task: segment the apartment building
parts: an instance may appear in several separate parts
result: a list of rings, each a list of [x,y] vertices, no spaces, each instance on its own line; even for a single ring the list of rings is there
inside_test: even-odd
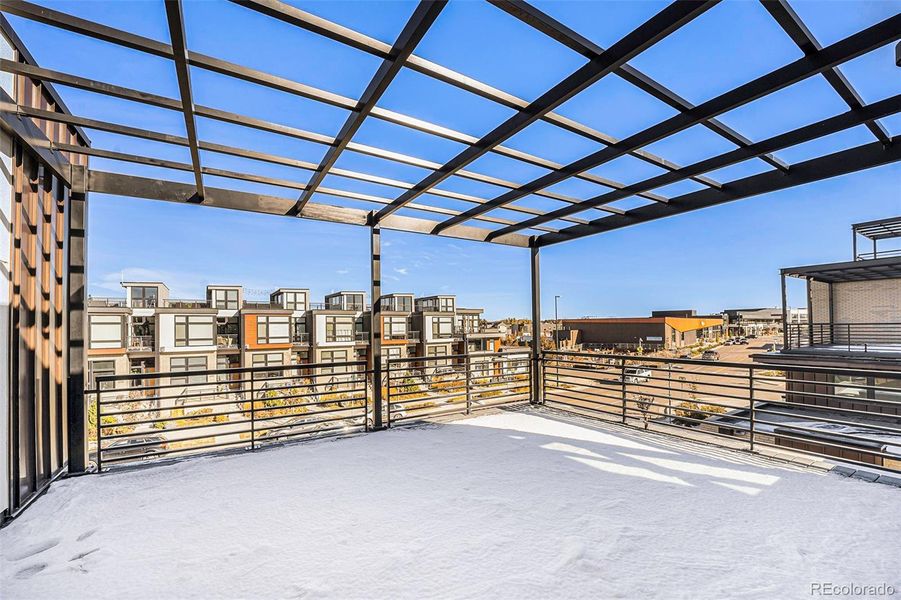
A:
[[[896,424],[901,414],[901,390],[896,379],[878,376],[879,372],[901,372],[901,249],[879,251],[876,244],[889,240],[901,240],[901,216],[853,225],[854,250],[851,261],[801,266],[781,269],[784,307],[786,302],[786,278],[802,279],[806,285],[808,321],[804,324],[791,322],[785,309],[783,350],[755,355],[755,362],[792,366],[786,373],[786,401],[796,404],[797,408],[781,410],[780,418],[789,422],[800,421],[820,415],[805,407],[811,405],[839,410],[843,419],[852,422],[862,432],[870,425],[874,426],[871,438],[886,440],[858,447],[846,439],[837,440],[833,434],[842,432],[833,427],[831,431],[794,433],[793,438],[804,437],[804,441],[775,437],[781,445],[882,465],[883,458],[866,451],[883,450],[888,446],[901,448],[901,439],[888,440],[878,428],[884,418]],[[860,376],[832,375],[816,369],[823,367],[836,367],[860,370]],[[872,252],[857,252],[857,240],[860,236],[872,243]],[[817,422],[806,424],[809,429],[817,429]]]
[[[172,299],[164,282],[123,282],[124,298],[89,298],[88,361],[90,383],[95,376],[177,371],[199,371],[224,368],[277,366],[293,364],[337,364],[318,368],[320,374],[332,374],[338,379],[352,371],[339,363],[369,360],[371,308],[363,291],[341,291],[326,295],[322,303],[312,303],[307,288],[280,288],[272,292],[268,302],[246,301],[242,285],[209,285],[204,299]],[[383,360],[421,356],[438,357],[500,350],[501,332],[482,325],[482,309],[457,308],[454,295],[416,298],[409,292],[382,296]]]

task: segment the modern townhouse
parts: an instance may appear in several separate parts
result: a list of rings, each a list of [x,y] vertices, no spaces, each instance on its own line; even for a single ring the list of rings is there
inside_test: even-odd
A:
[[[327,295],[322,303],[312,303],[307,288],[280,288],[271,293],[269,301],[246,301],[243,288],[237,285],[208,285],[205,299],[170,299],[168,286],[161,282],[124,282],[125,297],[89,299],[89,383],[95,376],[307,364],[323,364],[368,361],[372,313],[363,291],[340,291]],[[420,356],[437,357],[500,351],[502,335],[499,330],[482,325],[482,308],[456,308],[456,298],[450,294],[416,299],[412,293],[395,293],[382,296],[382,360]],[[321,366],[316,374],[333,375],[337,381],[353,370],[345,366]],[[198,374],[195,384],[206,377]]]

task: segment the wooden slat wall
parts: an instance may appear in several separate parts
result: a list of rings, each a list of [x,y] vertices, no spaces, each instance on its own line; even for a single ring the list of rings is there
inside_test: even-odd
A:
[[[36,154],[16,140],[13,145],[13,177],[11,278],[12,282],[11,299],[10,408],[11,479],[10,510],[14,513],[38,494],[66,467],[68,460],[67,429],[67,385],[68,307],[66,283],[67,271],[65,244],[67,234],[66,219],[70,191],[60,179],[44,168]],[[61,110],[43,85],[24,77],[15,79],[15,99],[21,105],[48,110]],[[40,120],[33,120],[51,142],[83,145],[87,143],[74,128]],[[69,155],[69,160],[76,165],[86,164],[87,156]]]

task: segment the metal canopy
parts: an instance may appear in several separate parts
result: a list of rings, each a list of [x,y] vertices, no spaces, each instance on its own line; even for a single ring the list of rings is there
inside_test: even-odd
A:
[[[781,270],[783,276],[805,278],[828,283],[877,280],[895,278],[901,278],[901,258],[897,257],[865,260],[787,268]]]
[[[901,15],[895,15],[825,47],[820,44],[785,0],[762,0],[763,7],[804,56],[696,106],[631,65],[631,59],[715,7],[719,0],[674,2],[605,49],[535,7],[518,0],[490,0],[490,5],[588,60],[531,102],[416,55],[414,50],[440,17],[445,1],[421,1],[393,43],[383,42],[276,0],[232,0],[238,5],[382,60],[358,100],[191,50],[180,0],[165,0],[170,45],[28,2],[8,0],[0,6],[3,12],[173,62],[180,97],[172,98],[11,60],[0,60],[1,70],[49,84],[55,83],[181,113],[185,124],[184,137],[126,125],[112,115],[106,121],[23,106],[2,97],[3,120],[11,131],[35,145],[34,132],[21,121],[45,120],[188,148],[190,163],[101,148],[45,143],[44,152],[64,151],[193,174],[194,185],[91,170],[85,176],[88,191],[362,225],[535,248],[899,161],[901,146],[878,121],[901,111],[901,94],[867,105],[839,69],[842,64],[901,39]],[[333,136],[194,103],[191,68],[208,71],[348,111],[342,128]],[[381,107],[378,102],[405,68],[515,112],[487,134],[475,136]],[[847,112],[755,142],[716,119],[721,115],[811,77],[821,76],[848,107]],[[677,114],[621,140],[553,111],[611,73],[676,110]],[[197,134],[199,117],[327,146],[319,163],[204,140]],[[464,149],[444,164],[352,141],[366,119],[374,119],[464,145]],[[510,138],[538,121],[604,147],[566,165],[503,145]],[[683,167],[646,150],[647,146],[698,124],[735,146],[734,150]],[[875,141],[792,165],[780,159],[774,152],[859,126],[864,126]],[[431,171],[417,183],[336,167],[336,162],[345,151]],[[200,151],[284,166],[311,174],[295,180],[203,166]],[[591,170],[626,154],[666,171],[660,175],[627,185],[595,174]],[[488,153],[547,170],[546,174],[524,183],[466,168]],[[400,190],[394,198],[322,186],[328,174]],[[265,184],[286,190],[284,197],[207,186],[207,176]],[[728,182],[715,181],[708,173],[748,160],[757,160],[768,169],[759,174]],[[450,178],[462,178],[507,190],[496,197],[481,197],[441,187]],[[588,198],[577,198],[549,188],[572,177],[607,191]],[[854,226],[860,235],[884,237],[890,228],[898,235],[899,219]],[[656,189],[689,179],[703,188],[674,198],[661,195]],[[462,211],[428,203],[430,195],[471,205]],[[367,208],[349,208],[318,201],[329,196],[361,203]],[[518,201],[532,196],[553,207],[543,211]],[[643,204],[626,209],[613,204],[628,198]],[[410,212],[440,215],[446,220],[420,218]]]
[[[872,240],[877,240],[901,237],[901,216],[887,218],[854,224],[852,226],[853,231],[857,234]]]

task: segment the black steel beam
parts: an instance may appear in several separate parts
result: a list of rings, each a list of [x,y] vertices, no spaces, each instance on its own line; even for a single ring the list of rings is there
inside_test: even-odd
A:
[[[686,1],[669,5],[612,46],[609,50],[577,70],[473,144],[446,163],[441,169],[434,171],[409,191],[401,195],[390,206],[383,209],[377,214],[377,220],[390,215],[503,142],[524,129],[555,108],[593,84],[632,58],[715,5],[717,1]]]
[[[83,473],[88,467],[88,430],[87,407],[84,391],[86,387],[86,354],[88,335],[87,321],[88,219],[88,196],[86,188],[87,173],[84,167],[73,168],[71,189],[66,198],[64,209],[65,229],[64,246],[65,268],[64,273],[66,306],[66,403],[68,470],[70,474]]]
[[[29,118],[18,115],[15,111],[4,111],[0,115],[0,129],[17,138],[27,147],[37,154],[50,170],[64,182],[66,186],[71,186],[70,164],[68,160],[57,151],[52,148],[51,144],[44,134]],[[7,106],[15,106],[10,97],[4,90],[0,89],[0,102]]]
[[[901,157],[901,136],[895,136],[888,145],[875,142],[792,165],[791,170],[787,175],[775,170],[730,182],[723,190],[706,189],[673,198],[666,204],[653,204],[634,209],[623,215],[611,216],[593,223],[591,227],[584,230],[577,230],[579,226],[553,234],[544,234],[538,238],[537,245],[542,246],[621,228],[683,213],[838,176],[899,161]]]
[[[170,59],[174,58],[171,46],[163,43],[20,0],[10,0],[0,4],[0,10],[24,18],[153,55]],[[187,57],[190,65],[248,82],[352,111],[357,104],[353,99],[199,53],[192,53]],[[412,55],[407,62],[408,66],[452,84],[503,104],[519,108],[528,105],[525,101]],[[333,138],[207,107],[195,106],[196,115],[327,144],[335,143]],[[401,126],[463,144],[476,143],[477,137],[375,106],[370,116]],[[278,2],[268,3],[279,8],[280,14],[302,15],[301,23],[317,23],[316,27],[333,32],[344,43],[357,47],[351,40],[363,41],[371,53],[384,58],[391,46]],[[515,149],[499,146],[492,151],[502,156],[551,170],[562,168],[561,164]],[[58,82],[111,95],[126,88],[97,82],[101,87],[89,88],[78,85],[90,80],[66,74],[68,80]],[[577,175],[582,180],[617,189],[624,184],[590,173]],[[590,129],[562,116],[553,116],[554,122],[574,128]],[[665,167],[669,162],[644,152],[642,158]],[[611,144],[617,140],[594,131],[595,136]],[[649,200],[664,200],[659,195],[647,194]],[[149,99],[162,97],[144,93]],[[118,96],[140,101],[137,97]],[[469,174],[462,171],[457,174],[465,177]],[[181,107],[163,106],[177,110]],[[549,198],[553,193],[543,193]],[[44,81],[56,81],[46,77]]]
[[[779,25],[806,56],[823,49],[821,45],[816,39],[786,0],[760,0],[764,7]],[[823,76],[851,109],[862,107],[864,103],[861,97],[837,67],[833,67],[822,72]],[[889,142],[890,136],[880,123],[872,120],[865,124],[877,139],[885,143]]]
[[[382,58],[388,55],[390,45],[276,0],[230,0],[235,3],[260,13],[304,29],[338,42]],[[429,77],[469,92],[517,111],[524,109],[529,105],[527,101],[462,74],[412,54],[406,66]],[[551,112],[541,116],[541,120],[592,141],[607,145],[616,144],[617,139],[567,117]],[[642,149],[633,153],[635,157],[665,169],[675,168],[679,166]],[[499,145],[494,151],[515,159],[525,160],[526,156],[520,156],[517,151]],[[373,112],[374,116],[391,120],[388,113],[377,108]],[[701,177],[698,182],[718,188],[718,183],[711,179]],[[392,121],[405,126],[416,128],[416,122],[408,120],[404,122]],[[440,129],[419,129],[434,135],[441,135]],[[607,184],[595,179],[596,183]],[[475,143],[475,139],[465,143]],[[395,118],[401,115],[391,114]]]
[[[195,193],[193,185],[150,178],[91,170],[88,174],[87,191],[99,193],[180,203],[186,203]],[[206,187],[204,206],[283,216],[294,203],[293,199],[210,187]],[[369,211],[314,203],[309,203],[303,217],[308,219],[362,226],[370,226]],[[379,222],[381,228],[429,235],[437,222],[419,218],[394,215]],[[484,242],[489,230],[477,227],[462,227],[448,233],[447,237]],[[528,247],[530,238],[523,235],[506,237],[498,243],[518,247]]]
[[[197,191],[195,202],[202,202],[204,194],[203,177],[197,138],[197,133],[188,57],[181,0],[165,0],[165,4],[172,49],[185,125]]]
[[[507,13],[589,59],[593,59],[603,53],[604,49],[535,7],[522,0],[489,0],[489,2]],[[694,105],[674,92],[632,66],[625,64],[614,70],[614,74],[680,112],[685,112],[692,109]],[[702,124],[725,139],[741,147],[747,146],[752,141],[715,119],[710,119]],[[789,166],[777,157],[770,155],[762,155],[761,159],[780,170],[787,171]],[[712,180],[708,178],[701,178],[700,183],[709,184]],[[698,176],[691,178],[698,180]]]
[[[36,80],[56,82],[93,92],[181,112],[181,104],[178,100],[106,83],[6,60],[0,58],[0,70],[25,75]],[[334,139],[305,131],[203,106],[197,106],[194,111],[197,115],[318,143],[334,143]],[[187,138],[143,130],[60,113],[48,114],[37,117],[59,122],[76,123],[116,133],[182,145],[186,145]],[[311,170],[317,168],[314,163],[207,142],[198,141],[200,149]],[[413,184],[347,170],[332,169],[333,174],[404,189],[412,188]],[[460,171],[457,175],[515,190],[519,184],[471,172]],[[362,145],[350,145],[347,149],[400,162],[397,154]],[[488,201],[482,198],[434,188],[431,194],[477,204]],[[553,192],[542,192],[541,196],[573,204],[578,203],[578,199]],[[38,110],[17,106],[7,100],[3,108],[12,112],[41,114]],[[527,214],[538,215],[543,213],[538,210],[525,207],[513,206],[510,210]],[[407,163],[425,167],[419,159],[408,157]],[[609,213],[620,213],[624,211],[607,207],[603,210]],[[666,200],[661,197],[649,193],[644,196],[657,200]],[[607,182],[607,186],[621,188],[622,184]],[[573,218],[565,220],[586,223],[585,219]],[[438,163],[431,163],[427,166],[438,167]]]
[[[370,228],[371,252],[370,256],[371,288],[371,314],[369,348],[369,368],[372,374],[373,424],[373,430],[383,430],[383,404],[382,381],[383,377],[382,350],[383,325],[382,317],[381,280],[381,228],[371,220],[375,213],[370,213],[369,217],[372,224]]]
[[[620,191],[615,191],[585,200],[580,205],[568,206],[496,231],[489,235],[489,241],[504,235],[543,224],[587,209],[602,203],[611,202],[634,195],[638,191],[646,190],[684,180],[689,174],[714,170],[733,165],[766,152],[772,152],[851,128],[878,118],[901,112],[901,95],[897,95],[867,106],[850,110],[842,114],[819,121],[773,137],[682,168],[678,171],[659,175],[631,185]],[[599,219],[588,224],[562,230],[563,235],[568,231],[589,231]]]
[[[306,189],[288,214],[293,217],[301,212],[346,147],[401,69],[408,58],[446,5],[446,0],[421,0],[390,50],[361,96],[357,107],[350,113],[336,137],[334,144],[330,146],[307,185]]]
[[[901,37],[901,15],[895,15],[812,54],[801,58],[778,69],[705,102],[688,111],[677,115],[635,134],[615,145],[600,150],[570,164],[562,172],[554,172],[538,178],[516,190],[509,192],[442,223],[435,231],[440,232],[464,222],[469,219],[510,203],[533,192],[564,180],[576,173],[591,169],[624,155],[630,151],[658,141],[721,114],[739,107],[866,53]]]
[[[193,164],[126,153],[93,147],[86,147],[68,144],[55,144],[54,147],[59,151],[119,161],[189,172],[193,171]],[[247,181],[302,191],[306,189],[307,184],[289,180],[202,166],[202,174],[238,180]],[[322,194],[376,204],[384,206],[389,204],[393,199],[366,194],[319,186],[318,192]],[[461,213],[455,210],[423,204],[409,204],[411,209],[447,216],[455,216]],[[478,218],[484,222],[509,226],[516,223],[510,220],[486,215]],[[200,149],[208,149],[215,152],[220,151],[201,142]],[[549,232],[559,231],[551,227],[537,227],[537,229]]]
[[[531,238],[530,245],[530,267],[531,317],[532,337],[530,348],[531,379],[530,384],[530,403],[539,404],[543,403],[541,368],[541,313],[540,302],[541,298],[540,291],[540,258],[539,249],[535,242],[535,238]]]

